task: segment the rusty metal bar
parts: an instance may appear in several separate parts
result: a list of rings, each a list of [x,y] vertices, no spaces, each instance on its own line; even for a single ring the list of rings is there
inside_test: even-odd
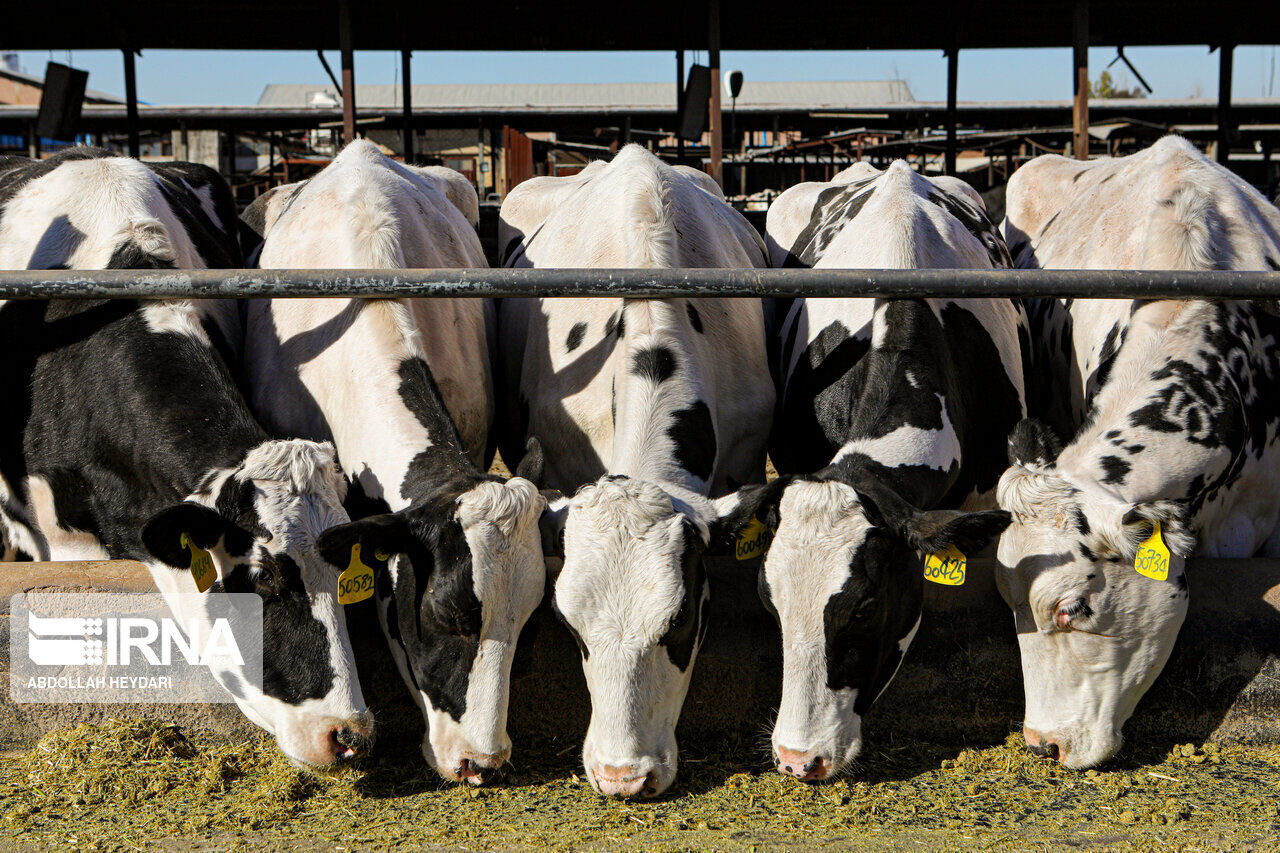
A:
[[[341,90],[343,121],[342,140],[344,145],[349,144],[356,138],[356,115],[351,7],[350,0],[339,0],[339,36],[341,59]]]
[[[716,297],[954,297],[1203,298],[1232,299],[1280,298],[1280,272],[1234,272],[1059,270],[994,270],[610,269],[565,270],[543,269],[406,270],[218,270],[0,271],[0,299],[202,298],[321,297],[535,297],[592,296],[653,298],[683,296]]]
[[[1073,18],[1073,56],[1074,78],[1073,123],[1073,155],[1076,159],[1087,160],[1089,144],[1089,121],[1088,110],[1090,85],[1088,67],[1089,25],[1089,0],[1076,0]]]
[[[710,138],[710,175],[723,188],[723,123],[721,89],[720,10],[719,0],[708,0],[708,62],[710,70],[709,128]]]

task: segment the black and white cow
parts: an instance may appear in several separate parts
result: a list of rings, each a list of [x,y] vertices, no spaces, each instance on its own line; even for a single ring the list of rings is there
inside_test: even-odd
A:
[[[783,643],[783,699],[771,739],[778,770],[809,782],[830,778],[856,758],[862,746],[862,717],[894,676],[918,628],[922,611],[922,556],[955,546],[968,557],[988,545],[1010,521],[1007,513],[992,509],[1008,431],[1025,415],[1023,367],[1027,330],[1020,304],[1003,299],[796,299],[781,327],[781,400],[771,455],[783,476],[765,486],[749,486],[720,504],[730,530],[755,517],[777,530],[758,579],[761,596],[780,623]],[[840,173],[830,183],[804,183],[782,193],[768,212],[768,236],[774,264],[824,268],[1004,268],[1010,257],[975,192],[957,179],[921,177],[900,160],[882,172],[862,163]]]
[[[610,795],[657,795],[675,779],[677,755],[674,732],[706,621],[707,584],[701,558],[717,513],[708,495],[724,494],[732,477],[742,482],[762,481],[765,449],[775,396],[768,372],[760,300],[679,298],[647,300],[599,299],[504,300],[500,308],[501,356],[509,409],[500,415],[503,458],[519,458],[529,436],[542,442],[549,485],[575,496],[553,500],[548,545],[562,544],[564,563],[556,582],[554,603],[578,641],[593,706],[583,754],[588,779],[597,790]],[[743,217],[727,205],[714,182],[690,169],[669,167],[639,146],[627,146],[610,163],[595,163],[571,178],[535,178],[516,187],[502,204],[501,241],[511,267],[765,267],[764,244]]]
[[[1069,305],[1071,338],[1068,386],[1085,421],[1064,450],[1053,433],[1034,420],[1021,425],[1009,441],[1012,466],[1001,478],[998,501],[1014,517],[998,548],[1000,589],[1014,611],[1023,662],[1026,740],[1031,748],[1076,769],[1099,764],[1119,750],[1123,725],[1168,658],[1187,609],[1188,584],[1183,561],[1193,553],[1216,557],[1280,556],[1280,450],[1275,443],[1280,422],[1280,326],[1272,304],[1191,300],[1076,300]],[[1016,172],[1008,187],[1007,234],[1020,266],[1052,268],[1255,270],[1280,269],[1280,213],[1249,185],[1178,137],[1168,137],[1134,156],[1083,162],[1052,156],[1037,158]],[[1166,581],[1138,574],[1135,557],[1157,527],[1169,555]]]
[[[358,543],[363,561],[375,568],[378,611],[394,657],[429,726],[422,750],[430,765],[447,778],[481,784],[510,758],[511,744],[506,728],[510,674],[517,637],[544,595],[546,575],[538,522],[546,501],[528,479],[488,476],[476,464],[484,458],[493,400],[486,321],[490,307],[477,299],[337,300],[329,299],[256,300],[248,308],[244,363],[252,406],[270,431],[332,441],[352,483],[348,506],[354,516],[373,515],[327,532],[320,547],[334,565],[346,568]],[[437,167],[409,168],[384,156],[368,141],[356,141],[310,181],[274,198],[264,219],[263,268],[454,268],[487,266],[473,224],[479,211],[474,192],[458,173]]]
[[[0,427],[0,516],[15,548],[42,560],[136,559],[144,562],[177,615],[185,622],[203,612],[185,593],[196,593],[186,540],[210,553],[218,575],[214,591],[255,592],[263,597],[264,657],[261,686],[231,672],[221,678],[247,717],[275,735],[282,750],[294,759],[322,768],[353,757],[368,746],[372,728],[355,672],[343,615],[336,602],[337,574],[317,552],[316,537],[327,527],[348,521],[341,504],[344,485],[329,444],[270,440],[251,416],[210,336],[213,326],[196,303],[123,300],[64,302],[56,300],[0,303],[0,396],[9,408]],[[191,164],[146,165],[94,149],[73,149],[48,159],[0,172],[0,262],[22,268],[166,268],[239,263],[229,191],[213,171]]]

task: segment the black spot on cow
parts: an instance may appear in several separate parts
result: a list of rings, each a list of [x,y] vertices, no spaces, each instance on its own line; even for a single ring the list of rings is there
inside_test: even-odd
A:
[[[783,264],[784,268],[812,267],[838,233],[855,218],[872,196],[875,187],[868,188],[879,176],[825,189],[820,192],[812,210],[809,221],[794,241]]]
[[[616,332],[620,339],[625,335],[625,305],[607,319],[604,330],[604,337],[607,338]]]
[[[686,300],[685,304],[689,321],[694,331],[700,334],[703,333],[703,325],[698,311],[691,301]]]
[[[705,402],[698,400],[691,407],[675,412],[672,416],[672,422],[667,431],[674,445],[674,457],[680,466],[694,476],[706,482],[711,480],[717,453],[717,445],[714,426],[709,409]]]
[[[1141,452],[1145,449],[1145,445],[1139,444],[1133,444],[1127,446],[1125,449],[1128,454],[1135,455]]]
[[[1105,474],[1100,482],[1116,485],[1123,485],[1126,477],[1133,467],[1130,463],[1116,456],[1110,455],[1100,458],[1099,463]]]
[[[673,352],[665,346],[655,346],[639,350],[633,357],[631,372],[635,375],[647,378],[656,384],[660,384],[672,376],[677,368],[677,360]]]
[[[303,581],[300,568],[287,554],[273,554],[258,546],[258,572],[252,572],[247,564],[238,564],[225,576],[224,590],[229,593],[256,593],[263,598],[262,625],[262,648],[271,652],[263,655],[263,690],[267,695],[289,704],[298,704],[310,699],[322,699],[332,688],[335,675],[329,656],[327,629],[315,618]]]
[[[697,644],[700,640],[705,626],[704,591],[707,580],[702,557],[704,548],[701,536],[691,523],[686,520],[684,524],[684,546],[681,559],[683,593],[680,607],[658,644],[665,647],[670,660],[682,673],[688,669]]]
[[[1072,512],[1075,529],[1082,535],[1087,535],[1092,531],[1088,520],[1083,511],[1078,507],[1073,507]]]
[[[573,325],[567,335],[565,344],[566,352],[572,352],[582,343],[588,324],[584,321],[579,321]]]
[[[1090,562],[1095,562],[1098,558],[1094,551],[1082,542],[1079,546],[1080,553],[1083,559]]]
[[[1280,270],[1280,262],[1268,254],[1265,258],[1267,264],[1271,269],[1276,270]]]

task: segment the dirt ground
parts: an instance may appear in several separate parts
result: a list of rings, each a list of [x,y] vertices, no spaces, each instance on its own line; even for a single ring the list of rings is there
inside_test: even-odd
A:
[[[770,772],[754,736],[686,746],[674,790],[652,802],[617,802],[597,796],[581,777],[577,742],[549,742],[521,752],[507,785],[479,790],[444,784],[425,767],[412,744],[384,745],[364,767],[335,777],[317,777],[291,767],[265,738],[246,744],[191,743],[157,723],[131,723],[88,729],[0,757],[0,850],[158,850],[548,850],[745,851],[830,849],[853,850],[1277,850],[1280,841],[1280,748],[1181,744],[1161,754],[1125,754],[1102,770],[1076,773],[1028,755],[1015,738],[982,747],[883,742],[869,744],[857,767],[835,782],[812,787]]]

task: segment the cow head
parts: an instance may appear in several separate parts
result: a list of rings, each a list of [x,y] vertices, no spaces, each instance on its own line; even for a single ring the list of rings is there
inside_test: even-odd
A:
[[[717,502],[721,534],[732,534],[755,517],[776,531],[759,576],[759,591],[764,604],[780,623],[783,645],[783,681],[781,705],[771,738],[777,770],[809,782],[831,778],[856,758],[862,747],[861,718],[895,675],[920,622],[922,606],[922,553],[936,553],[954,545],[967,555],[983,549],[1010,522],[1006,512],[919,511],[884,484],[866,478],[851,486],[836,474],[820,474],[749,486]]]
[[[546,502],[529,480],[519,475],[507,481],[473,472],[459,473],[407,509],[334,527],[321,538],[320,549],[336,569],[350,565],[354,546],[359,546],[362,561],[374,569],[380,618],[397,664],[427,720],[422,752],[429,764],[445,778],[479,785],[494,777],[510,758],[511,742],[506,729],[511,670],[520,631],[544,597],[546,573],[538,524]]]
[[[1023,420],[1010,438],[1011,466],[998,485],[998,501],[1014,518],[999,542],[997,580],[1001,594],[1014,611],[1024,677],[1026,741],[1034,753],[1053,756],[1072,769],[1088,768],[1110,758],[1122,745],[1121,728],[1166,662],[1188,607],[1184,562],[1195,547],[1182,504],[1168,500],[1133,505],[1094,485],[1069,483],[1055,467],[1057,442],[1041,423]],[[1169,553],[1168,580],[1155,580],[1138,573],[1134,563],[1140,544],[1149,539],[1157,522]]]
[[[674,781],[677,762],[675,730],[706,623],[706,606],[709,594],[702,558],[709,532],[693,510],[652,483],[618,476],[607,476],[580,489],[572,499],[552,502],[558,530],[550,533],[551,542],[562,542],[564,564],[555,584],[554,603],[557,614],[573,634],[581,652],[593,711],[582,754],[589,782],[598,792],[615,796],[656,796]]]
[[[155,561],[148,566],[179,620],[200,619],[201,614],[188,612],[194,596],[173,594],[198,591],[190,569],[199,549],[210,554],[218,577],[211,591],[258,594],[263,600],[263,671],[260,685],[232,670],[217,674],[248,719],[272,733],[287,757],[320,769],[350,760],[370,747],[373,723],[362,696],[343,613],[337,602],[337,575],[316,550],[317,538],[326,528],[349,520],[341,504],[346,488],[331,445],[298,440],[265,442],[252,450],[237,468],[212,472],[188,501],[159,512],[143,527],[142,542]]]

